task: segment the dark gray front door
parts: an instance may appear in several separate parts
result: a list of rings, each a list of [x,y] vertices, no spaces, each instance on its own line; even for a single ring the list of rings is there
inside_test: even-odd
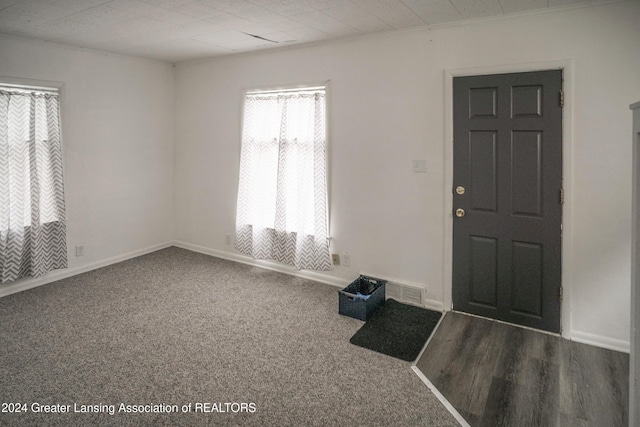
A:
[[[453,291],[453,309],[532,327],[556,332],[560,331],[562,139],[562,109],[561,105],[562,71],[551,71],[454,78],[454,86]]]

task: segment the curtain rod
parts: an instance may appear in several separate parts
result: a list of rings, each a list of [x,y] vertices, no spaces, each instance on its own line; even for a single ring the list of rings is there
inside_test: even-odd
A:
[[[316,86],[312,87],[304,87],[294,88],[280,89],[260,90],[256,90],[246,91],[246,95],[260,95],[267,94],[284,93],[307,92],[312,92],[325,91],[327,87],[323,86]]]
[[[0,90],[12,91],[14,92],[31,93],[35,92],[37,93],[58,95],[60,91],[56,88],[47,87],[31,86],[10,84],[6,84],[2,83],[4,84],[0,84]]]

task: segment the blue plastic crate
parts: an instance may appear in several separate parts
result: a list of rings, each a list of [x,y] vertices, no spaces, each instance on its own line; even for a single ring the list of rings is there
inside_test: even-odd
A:
[[[349,316],[360,320],[367,321],[380,306],[384,304],[385,300],[386,286],[386,281],[368,276],[360,275],[357,279],[345,288],[339,291],[339,314]],[[370,295],[366,299],[357,295],[358,293]]]

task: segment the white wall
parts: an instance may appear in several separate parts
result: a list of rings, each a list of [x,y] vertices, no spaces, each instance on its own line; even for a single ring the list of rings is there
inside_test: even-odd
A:
[[[330,178],[331,228],[333,251],[351,253],[352,264],[317,277],[330,283],[345,283],[361,271],[425,287],[432,307],[447,305],[451,290],[448,217],[450,210],[450,161],[446,139],[446,72],[485,67],[498,70],[551,61],[572,64],[565,122],[571,139],[565,142],[565,185],[567,192],[563,269],[566,302],[562,308],[568,337],[622,350],[629,348],[631,150],[627,134],[632,122],[627,107],[640,94],[640,2],[627,2],[518,17],[488,20],[430,30],[407,31],[331,44],[179,64],[175,71],[169,64],[0,36],[0,76],[63,83],[63,133],[70,270],[74,272],[158,247],[174,239],[222,256],[237,257],[224,235],[234,230],[238,167],[242,88],[330,81]],[[427,159],[427,174],[411,172],[411,159]],[[86,255],[78,258],[73,252],[76,244],[85,244]]]
[[[632,105],[633,115],[633,129],[631,137],[633,177],[632,212],[631,220],[632,224],[631,235],[631,322],[631,347],[629,369],[629,426],[640,425],[640,296],[640,179],[640,101]]]
[[[238,173],[242,88],[331,81],[330,118],[330,218],[334,252],[351,252],[352,267],[338,267],[323,278],[328,282],[341,283],[362,271],[425,286],[432,306],[450,299],[451,282],[447,240],[451,238],[446,226],[451,207],[447,184],[450,180],[445,135],[445,71],[473,67],[512,68],[514,64],[536,63],[561,60],[572,65],[570,109],[564,125],[570,127],[565,175],[568,204],[564,220],[571,233],[565,233],[564,284],[569,300],[563,308],[568,337],[628,351],[629,335],[631,149],[627,138],[631,122],[628,107],[640,91],[640,20],[640,3],[630,2],[485,21],[430,30],[408,31],[326,45],[179,64],[176,70],[176,239],[223,256],[235,257],[232,247],[225,244],[225,233],[233,233]],[[427,174],[414,174],[411,170],[412,159],[427,159]]]
[[[79,49],[54,44],[0,36],[0,76],[63,83],[61,106],[69,271],[58,271],[53,277],[100,264],[170,242],[173,237],[174,68],[171,64]],[[29,286],[30,280],[0,287],[0,294],[9,290]],[[75,245],[85,245],[85,256],[75,257]]]
[[[629,385],[629,426],[640,425],[640,101],[631,106],[633,113],[632,149],[633,153],[632,159],[633,175],[632,215],[631,286],[631,320],[630,324],[631,332],[630,366]]]

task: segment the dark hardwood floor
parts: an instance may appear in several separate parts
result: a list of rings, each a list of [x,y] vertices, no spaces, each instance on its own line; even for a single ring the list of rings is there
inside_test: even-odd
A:
[[[628,426],[628,392],[629,354],[622,353],[573,342],[552,335],[454,312],[447,312],[417,364],[418,368],[472,426]]]

